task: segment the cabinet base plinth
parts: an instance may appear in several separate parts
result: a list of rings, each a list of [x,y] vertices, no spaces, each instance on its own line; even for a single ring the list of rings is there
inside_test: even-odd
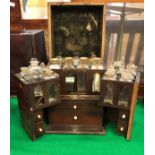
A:
[[[48,134],[56,133],[67,134],[65,133],[74,134],[103,134],[101,135],[105,134],[105,131],[103,126],[93,126],[77,125],[49,125],[48,127],[47,125],[47,130],[44,132]]]

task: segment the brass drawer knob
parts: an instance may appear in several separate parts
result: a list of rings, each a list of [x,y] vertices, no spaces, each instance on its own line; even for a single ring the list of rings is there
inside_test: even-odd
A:
[[[121,126],[120,131],[124,131],[124,127],[122,127]]]
[[[77,106],[75,105],[74,104],[73,109],[77,109]]]
[[[43,132],[43,129],[41,128],[39,128],[39,132]]]
[[[124,114],[122,114],[122,119],[125,119],[126,117],[126,115]]]
[[[77,116],[74,116],[74,120],[77,120]]]
[[[40,119],[41,117],[40,113],[39,115],[38,113],[37,118]]]

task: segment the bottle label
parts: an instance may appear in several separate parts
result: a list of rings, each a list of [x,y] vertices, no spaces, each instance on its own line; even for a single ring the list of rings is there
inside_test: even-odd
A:
[[[75,78],[73,77],[65,77],[65,82],[68,83],[74,83],[75,82]]]

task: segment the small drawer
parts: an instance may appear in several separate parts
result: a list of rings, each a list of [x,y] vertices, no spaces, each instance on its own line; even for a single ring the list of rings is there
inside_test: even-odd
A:
[[[34,121],[37,122],[44,120],[43,119],[43,114],[42,110],[38,111],[35,111],[34,114]]]
[[[128,121],[129,119],[129,111],[127,110],[120,110],[119,113],[119,120],[121,120]]]
[[[96,110],[100,108],[101,107],[99,107],[97,102],[91,102],[90,100],[87,104],[85,101],[64,101],[60,104],[56,104],[58,105],[53,106],[53,109],[57,109],[55,110],[62,109],[66,109],[70,110],[68,109],[73,110],[87,110],[96,109]]]
[[[52,111],[53,110],[49,111],[48,115],[49,119],[49,123],[51,124],[58,125],[102,125],[102,111],[98,112],[100,111],[82,111],[66,110],[56,110]]]
[[[40,122],[35,124],[35,130],[36,136],[40,136],[44,134],[44,125],[43,121]]]
[[[128,122],[124,121],[118,121],[118,123],[117,132],[122,135],[126,136],[128,128]]]

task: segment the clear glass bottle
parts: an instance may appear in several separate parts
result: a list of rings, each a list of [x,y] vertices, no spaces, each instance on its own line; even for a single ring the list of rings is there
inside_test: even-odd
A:
[[[65,69],[75,69],[74,62],[73,63],[73,58],[71,57],[67,57],[64,59],[63,66],[62,68]]]
[[[112,106],[113,102],[113,88],[112,84],[106,84],[105,87],[105,92],[104,99],[104,103],[109,104],[111,104]]]
[[[79,61],[79,64],[77,68],[80,69],[89,69],[89,59],[86,57],[81,57]]]
[[[61,60],[58,58],[51,58],[48,64],[48,65],[50,68],[51,69],[61,69]]]
[[[48,67],[46,67],[43,72],[42,75],[44,80],[48,80],[49,79],[58,77],[58,74],[56,73]]]
[[[39,97],[43,96],[43,88],[42,90],[41,86],[37,85],[34,89],[34,93],[35,97]]]
[[[27,80],[38,80],[42,78],[41,73],[41,69],[39,65],[39,60],[38,62],[37,58],[31,58],[30,65],[28,67]]]
[[[90,67],[92,69],[104,69],[103,60],[101,58],[93,57],[95,58],[91,58],[91,59],[90,62],[91,60]]]
[[[128,107],[129,103],[129,92],[130,94],[129,86],[128,88],[125,84],[121,89],[119,96],[118,103],[119,106]]]
[[[74,65],[76,69],[79,64],[79,57],[77,56],[76,55],[73,59]]]
[[[27,74],[28,68],[29,67],[21,67],[20,70],[20,74],[21,78],[25,78]]]

